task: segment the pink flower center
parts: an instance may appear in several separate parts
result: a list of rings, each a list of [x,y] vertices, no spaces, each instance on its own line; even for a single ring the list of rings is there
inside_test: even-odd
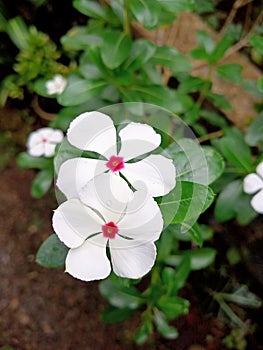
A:
[[[111,156],[109,160],[106,164],[107,167],[113,172],[119,171],[120,170],[124,168],[124,161],[123,157],[115,156]]]
[[[119,230],[117,225],[113,222],[111,221],[106,224],[102,226],[102,231],[103,235],[105,238],[114,239]]]
[[[47,138],[43,137],[42,136],[42,141],[41,139],[42,143],[45,143],[49,140]]]

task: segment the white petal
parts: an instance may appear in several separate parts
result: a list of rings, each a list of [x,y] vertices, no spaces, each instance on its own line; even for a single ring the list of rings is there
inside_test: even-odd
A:
[[[40,156],[44,155],[45,151],[45,145],[42,143],[38,143],[40,144],[37,144],[28,149],[28,153],[32,156],[36,157],[40,157]]]
[[[27,146],[29,150],[33,147],[39,144],[40,142],[41,144],[42,137],[40,133],[36,131],[31,133],[30,134],[28,137],[27,142]]]
[[[251,201],[251,205],[255,211],[261,214],[263,214],[263,190],[262,190],[254,196],[253,197]]]
[[[253,173],[248,175],[244,178],[243,188],[245,193],[252,194],[263,188],[263,181],[257,174]]]
[[[125,163],[125,167],[121,171],[121,172],[133,186],[136,189],[144,189],[148,191],[150,195],[154,197],[158,196],[162,196],[166,194],[172,190],[175,186],[176,171],[172,160],[165,157],[161,155],[151,155],[138,162],[132,163]]]
[[[57,184],[58,188],[65,194],[68,199],[73,198],[79,198],[79,193],[80,189],[84,187],[91,179],[100,174],[106,171],[105,161],[93,159],[83,158],[78,157],[65,161],[61,166],[58,173]]]
[[[72,121],[68,130],[67,136],[70,143],[80,149],[94,151],[108,157],[112,155],[116,155],[117,150],[116,147],[116,131],[112,120],[109,116],[99,112],[94,111],[82,114]]]
[[[154,264],[156,257],[156,248],[153,242],[139,242],[129,241],[127,247],[125,240],[120,237],[117,237],[113,240],[109,241],[111,257],[112,264],[114,273],[120,277],[136,279],[142,277],[150,271]],[[118,241],[122,240],[122,243],[118,242],[117,243],[118,248],[114,248],[115,240]],[[124,247],[120,248],[121,244]]]
[[[133,200],[129,202],[126,209],[125,214],[118,224],[119,230],[119,234],[130,238],[137,239],[143,241],[154,241],[158,239],[162,231],[163,227],[163,220],[160,209],[155,200],[144,192],[146,191],[135,191]]]
[[[44,153],[45,157],[52,157],[55,153],[56,144],[48,143],[49,142],[43,144],[44,146]]]
[[[80,199],[84,204],[93,208],[97,211],[102,215],[106,222],[112,221],[117,223],[124,211],[126,207],[128,202],[132,197],[133,193],[125,181],[119,176],[115,174],[109,173],[105,173],[97,176],[90,181],[79,193]]]
[[[62,141],[64,137],[64,135],[62,131],[60,130],[53,130],[53,132],[49,135],[48,140],[50,142],[54,143],[58,143]]]
[[[87,237],[95,233],[101,232],[101,226],[103,222],[92,210],[84,206],[79,200],[75,199],[71,199],[61,204],[55,211],[53,217],[53,227],[59,238],[63,242],[70,248],[74,248],[80,246],[84,241]]]
[[[120,156],[124,157],[125,161],[136,157],[142,155],[155,149],[160,145],[161,141],[161,136],[155,132],[153,128],[147,124],[135,123],[130,123],[119,132],[119,135],[121,139],[121,147],[119,155]]]
[[[66,272],[67,272],[74,277],[84,281],[89,281],[103,279],[107,277],[110,273],[111,269],[110,263],[106,255],[106,239],[104,245],[97,245],[93,242],[88,239],[79,247],[74,249],[70,249],[66,258]]]
[[[257,174],[261,176],[262,180],[263,178],[263,162],[259,163],[256,169]]]
[[[49,136],[52,135],[53,131],[54,133],[54,129],[47,127],[43,128],[41,128],[36,131],[41,137],[42,138],[47,138],[49,141]]]

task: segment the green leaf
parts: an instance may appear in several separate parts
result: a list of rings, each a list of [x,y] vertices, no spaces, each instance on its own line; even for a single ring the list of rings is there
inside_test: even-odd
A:
[[[243,67],[239,64],[225,64],[223,65],[217,66],[216,70],[219,77],[230,81],[231,82],[236,84],[240,84],[242,80],[241,71],[242,73]]]
[[[252,221],[258,214],[255,212],[250,203],[251,199],[251,196],[243,192],[243,179],[238,179],[231,182],[226,185],[218,196],[215,207],[215,218],[220,222],[224,222],[232,219],[236,217],[240,225],[246,225]]]
[[[75,77],[76,78],[72,81],[69,80],[67,85],[62,94],[58,98],[58,102],[63,106],[73,106],[81,104],[86,102],[93,97],[97,95],[107,86],[107,82],[104,80],[91,80],[83,79]]]
[[[249,41],[255,49],[257,49],[262,55],[263,53],[263,36],[261,35],[254,35],[249,37]]]
[[[258,89],[262,92],[263,92],[263,77],[261,77],[258,82],[257,85]]]
[[[116,308],[110,305],[110,306],[104,309],[102,313],[102,317],[103,321],[107,324],[118,323],[123,321],[130,317],[134,312],[134,310],[127,308]]]
[[[124,65],[124,70],[129,70],[133,71],[139,68],[145,64],[153,55],[156,49],[156,47],[153,43],[148,40],[144,39],[140,39],[133,42],[131,51]]]
[[[181,262],[184,257],[184,255],[188,255],[190,259],[191,265],[191,270],[197,270],[202,269],[207,267],[214,262],[216,254],[216,250],[212,248],[208,247],[202,247],[204,248],[194,249],[182,252],[180,254],[174,255],[169,256],[166,260],[166,264],[173,266],[178,266]]]
[[[211,204],[214,198],[214,194],[209,187],[199,184],[190,182],[182,181],[177,181],[175,188],[167,195],[162,197],[162,200],[159,205],[163,216],[164,222],[168,224],[184,223],[184,228],[189,229],[194,222],[195,222],[202,212],[206,210]]]
[[[107,18],[105,9],[97,2],[96,2],[92,0],[74,0],[73,2],[73,6],[80,12],[85,15],[92,18],[103,19]]]
[[[156,65],[160,65],[169,68],[173,74],[184,72],[188,72],[191,68],[191,66],[190,62],[184,55],[180,54],[178,50],[172,47],[164,46],[158,46],[155,53],[151,59],[151,62]]]
[[[229,49],[233,42],[233,38],[232,38],[229,36],[224,36],[216,45],[211,56],[210,63],[214,63],[218,61],[222,58],[224,57],[225,52]]]
[[[263,143],[263,113],[262,111],[257,117],[249,126],[245,135],[245,139],[246,143],[250,146],[256,146],[262,143]]]
[[[157,25],[159,18],[159,13],[161,9],[157,2],[153,0],[149,3],[148,1],[144,0],[128,0],[130,8],[134,16],[138,22],[142,24],[145,28],[151,29],[155,27]]]
[[[65,260],[68,252],[68,248],[61,242],[56,234],[53,234],[47,238],[42,244],[39,249],[36,256],[36,262],[41,265],[46,267],[53,268],[57,268],[64,267],[65,263]]]
[[[33,83],[33,88],[36,93],[41,96],[50,98],[54,97],[53,98],[57,95],[50,96],[50,93],[49,95],[46,86],[46,84],[48,80],[44,78],[42,78],[35,80]]]
[[[173,13],[178,13],[186,11],[191,11],[195,9],[196,8],[195,4],[195,0],[175,0],[177,1],[171,0],[158,0],[158,1],[160,4],[162,6],[167,10]]]
[[[22,168],[29,168],[42,169],[49,168],[53,167],[53,158],[38,157],[34,157],[25,152],[23,152],[18,155],[17,160],[18,165]]]
[[[106,32],[103,36],[103,43],[101,47],[101,56],[102,60],[107,67],[111,69],[114,69],[120,66],[125,60],[128,56],[131,50],[132,46],[132,42],[131,37],[122,32],[112,31]]]
[[[85,50],[91,47],[96,47],[101,45],[102,43],[102,39],[99,34],[100,33],[88,33],[87,31],[87,27],[85,26],[76,26],[69,30],[66,35],[62,36],[61,38],[61,42],[65,50],[71,51],[74,50]]]
[[[211,83],[204,80],[198,77],[188,76],[183,80],[181,81],[179,87],[178,86],[178,91],[182,93],[191,93],[199,91],[204,88],[208,83],[210,88],[211,84]]]
[[[11,19],[7,22],[6,29],[7,32],[10,38],[13,42],[18,48],[18,49],[23,50],[27,48],[29,44],[28,42],[29,32],[27,27],[22,17],[16,17],[12,19]]]
[[[220,150],[224,157],[233,165],[244,173],[249,173],[253,171],[253,165],[251,152],[249,146],[245,142],[243,133],[237,129],[233,128],[226,131],[226,136],[220,139],[218,143],[220,148]]]
[[[138,308],[141,304],[143,300],[140,293],[135,288],[131,286],[127,287],[117,283],[109,279],[100,282],[99,287],[100,292],[110,303],[112,305],[118,308],[128,308],[133,310]]]
[[[231,110],[232,108],[232,107],[228,100],[222,95],[217,94],[210,91],[206,94],[207,99],[209,99],[217,108],[225,110]]]
[[[165,316],[162,312],[157,309],[155,309],[154,314],[154,319],[157,329],[163,337],[167,338],[168,339],[176,339],[179,335],[177,329],[169,325]]]
[[[176,318],[181,315],[186,314],[188,313],[190,304],[189,301],[175,295],[171,296],[172,297],[162,296],[158,301],[158,306],[165,314],[168,318],[168,319],[172,319]],[[190,272],[190,267],[189,270]]]
[[[188,232],[190,235],[193,241],[201,247],[203,244],[203,238],[199,229],[199,227],[197,223],[195,223],[188,231]]]
[[[213,148],[208,146],[202,147],[193,140],[189,139],[182,139],[174,143],[165,150],[168,154],[173,160],[176,167],[177,175],[177,179],[184,181],[189,181],[206,185],[210,184],[216,180],[222,173],[224,168],[224,162],[220,154]]]
[[[136,331],[134,335],[134,341],[139,345],[144,343],[152,333],[153,331],[153,327],[152,322],[148,317]]]
[[[48,168],[40,171],[36,176],[32,183],[31,189],[31,193],[32,197],[37,198],[39,198],[43,196],[49,189],[53,181],[53,168]]]

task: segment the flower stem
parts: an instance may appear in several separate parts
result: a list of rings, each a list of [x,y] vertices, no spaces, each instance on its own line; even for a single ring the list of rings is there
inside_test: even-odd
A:
[[[129,15],[129,8],[128,1],[125,1],[124,4],[124,21],[123,25],[125,34],[130,35],[131,35],[131,25]]]

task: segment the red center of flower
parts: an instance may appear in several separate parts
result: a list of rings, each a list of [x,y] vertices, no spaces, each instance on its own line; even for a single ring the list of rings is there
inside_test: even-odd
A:
[[[41,143],[46,143],[48,141],[47,138],[43,137],[41,141],[43,142]]]
[[[114,239],[119,230],[117,225],[113,222],[111,221],[102,226],[102,231],[103,235],[105,238]]]
[[[119,171],[120,170],[124,168],[124,161],[123,157],[115,156],[111,156],[109,160],[106,164],[107,167],[113,172]]]

